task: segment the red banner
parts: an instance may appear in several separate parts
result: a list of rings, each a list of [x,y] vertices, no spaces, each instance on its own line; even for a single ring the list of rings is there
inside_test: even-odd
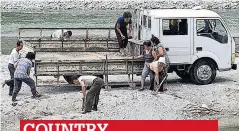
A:
[[[218,131],[218,121],[216,120],[21,120],[20,123],[20,131]]]

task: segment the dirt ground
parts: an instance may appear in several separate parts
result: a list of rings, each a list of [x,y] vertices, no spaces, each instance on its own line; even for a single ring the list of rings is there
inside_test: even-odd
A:
[[[1,88],[1,130],[4,131],[8,130],[15,131],[19,130],[19,120],[24,119],[34,119],[38,120],[43,119],[215,119],[219,120],[219,127],[220,131],[239,131],[239,82],[238,69],[226,72],[218,72],[215,80],[213,84],[200,86],[190,83],[181,81],[181,80],[175,73],[169,74],[169,77],[166,86],[168,90],[164,93],[159,93],[157,96],[151,95],[149,90],[147,90],[140,92],[136,90],[130,90],[128,87],[114,88],[110,91],[102,90],[100,97],[99,110],[83,115],[81,113],[82,95],[80,91],[77,87],[37,87],[37,90],[44,95],[42,98],[36,99],[31,98],[30,88],[24,84],[17,98],[20,99],[15,107],[12,106],[11,97],[8,96],[8,87]],[[3,83],[3,80],[9,78],[9,73],[7,68],[8,56],[6,55],[0,55],[1,69],[1,79],[0,83]],[[121,81],[127,81],[127,76],[121,75],[123,76],[114,76],[110,77],[110,81],[120,82]],[[139,81],[141,77],[137,76],[135,81]],[[239,63],[239,59],[237,58],[235,63]]]

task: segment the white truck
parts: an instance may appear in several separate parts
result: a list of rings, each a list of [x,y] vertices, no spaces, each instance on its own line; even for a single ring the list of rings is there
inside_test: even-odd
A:
[[[135,25],[134,30],[136,30],[134,33],[134,39],[139,40],[143,40],[150,39],[152,35],[158,37],[165,48],[170,59],[170,67],[169,72],[175,71],[180,78],[185,79],[189,79],[198,84],[207,84],[211,83],[215,79],[217,71],[228,71],[232,69],[236,70],[238,65],[234,64],[235,58],[235,42],[225,21],[216,13],[212,11],[199,8],[195,8],[191,9],[163,9],[141,10],[135,10]]]

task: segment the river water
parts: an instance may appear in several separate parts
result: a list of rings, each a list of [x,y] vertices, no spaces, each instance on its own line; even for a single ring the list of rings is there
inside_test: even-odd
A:
[[[113,27],[117,19],[125,11],[123,10],[86,10],[77,10],[73,11],[43,11],[33,12],[21,11],[23,12],[15,11],[2,11],[1,16],[1,34],[2,54],[9,54],[11,49],[14,45],[18,35],[18,28],[27,27],[51,28],[56,27],[70,28],[91,27]],[[229,9],[231,10],[223,9],[218,10],[214,10],[222,16],[228,25],[233,34],[239,36],[239,14],[238,16],[239,9]]]

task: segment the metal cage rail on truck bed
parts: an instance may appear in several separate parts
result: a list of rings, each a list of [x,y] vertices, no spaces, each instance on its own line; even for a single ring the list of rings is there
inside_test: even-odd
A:
[[[133,74],[139,75],[142,71],[144,66],[144,60],[135,60],[128,57],[117,56],[112,57],[119,50],[118,43],[114,38],[115,34],[113,35],[110,34],[113,28],[63,28],[67,30],[82,30],[86,31],[85,36],[78,36],[74,35],[69,39],[50,39],[50,33],[48,35],[44,34],[44,30],[50,30],[50,32],[53,32],[52,30],[61,29],[61,28],[19,28],[19,38],[25,40],[27,46],[31,48],[36,53],[35,68],[36,85],[39,86],[38,77],[43,76],[53,76],[57,78],[57,85],[60,86],[59,78],[60,76],[83,75],[94,75],[103,74],[105,77],[105,84],[107,88],[117,83],[109,83],[109,75],[128,75],[128,83],[123,83],[121,82],[116,85],[130,85],[131,88],[135,86]],[[132,56],[140,55],[143,49],[142,42],[138,41],[129,41],[127,48],[128,53]],[[100,36],[96,34],[89,37],[89,31],[94,30],[106,31],[107,37],[102,37],[102,33],[100,31],[101,36]],[[39,36],[38,37],[34,31],[30,35],[26,36],[21,36],[23,35],[22,30],[29,31],[36,30],[40,31]],[[96,53],[97,57],[94,58],[90,58],[90,53]],[[68,56],[63,53],[73,54],[77,54],[80,56]],[[105,54],[100,57],[96,52],[105,52]],[[84,53],[89,53],[89,55],[81,55]],[[116,52],[113,54],[106,54],[111,52]],[[76,58],[78,57],[84,57],[84,59]]]
[[[19,28],[19,38],[22,39],[27,42],[27,46],[29,46],[35,48],[34,50],[44,52],[78,52],[78,51],[82,52],[86,51],[87,52],[95,52],[93,51],[102,52],[115,52],[119,51],[118,43],[116,39],[116,37],[111,37],[114,36],[114,28],[64,28],[64,30],[71,30],[73,32],[71,37],[62,39],[52,38],[50,37],[52,32],[56,30],[63,30],[62,28]]]
[[[127,74],[128,76],[128,82],[130,85],[134,85],[133,73],[134,74],[141,74],[143,68],[143,64],[141,60],[123,59],[108,59],[106,54],[106,58],[101,60],[89,60],[69,61],[60,61],[62,60],[47,62],[43,62],[39,60],[35,60],[35,74],[36,80],[38,76],[55,76],[59,78],[60,76],[79,75],[90,75],[103,74],[105,77],[105,83],[107,87],[110,85],[108,80],[108,76],[111,75],[118,75]],[[59,79],[58,79],[57,78],[57,83],[59,86]],[[130,77],[131,74],[131,79]],[[121,83],[124,84],[126,83]]]

